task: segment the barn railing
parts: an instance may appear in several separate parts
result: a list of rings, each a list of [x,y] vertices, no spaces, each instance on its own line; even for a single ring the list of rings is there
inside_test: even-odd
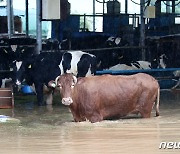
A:
[[[73,51],[77,51],[81,50],[86,52],[90,51],[88,52],[93,51],[99,51],[99,52],[107,50],[112,50],[125,49],[144,49],[145,48],[146,49],[148,47],[134,46],[123,46],[121,47],[112,47],[104,48],[90,49],[83,49],[71,50]],[[68,51],[66,50],[60,50],[63,52],[64,51]]]
[[[110,74],[113,75],[130,75],[138,73],[145,73],[151,75],[157,79],[160,85],[161,89],[170,89],[174,87],[178,82],[180,80],[180,76],[176,76],[173,74],[177,71],[180,71],[180,68],[166,68],[164,69],[147,69],[141,70],[143,69],[135,70],[110,70],[96,71],[96,75]]]

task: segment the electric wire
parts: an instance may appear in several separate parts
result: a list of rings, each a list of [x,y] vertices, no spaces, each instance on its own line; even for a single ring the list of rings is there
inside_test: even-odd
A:
[[[172,7],[173,5],[168,5],[167,2],[166,4],[164,0],[163,3],[167,6]],[[179,2],[174,5],[174,6],[176,6],[180,4],[180,0]]]

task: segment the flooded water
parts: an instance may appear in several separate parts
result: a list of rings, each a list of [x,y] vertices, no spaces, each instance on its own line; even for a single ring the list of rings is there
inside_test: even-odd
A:
[[[180,154],[180,148],[166,149],[159,149],[160,143],[163,142],[180,142],[180,91],[175,93],[163,91],[161,94],[160,117],[155,117],[155,111],[153,110],[151,119],[143,119],[138,117],[130,116],[126,118],[115,120],[99,122],[94,124],[87,122],[75,123],[70,112],[69,112],[68,108],[58,103],[58,99],[56,99],[56,105],[45,107],[38,107],[33,103],[34,99],[25,100],[24,97],[16,98],[14,110],[8,109],[4,110],[0,109],[0,115],[5,115],[14,117],[16,120],[6,123],[0,123],[0,153],[5,154],[57,154],[110,154],[119,153],[126,154],[144,154],[144,153],[148,154],[175,153]]]

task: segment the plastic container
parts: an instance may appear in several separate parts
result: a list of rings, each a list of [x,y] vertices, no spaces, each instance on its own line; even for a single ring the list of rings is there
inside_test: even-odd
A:
[[[25,94],[33,94],[34,93],[31,87],[27,85],[24,85],[21,90],[23,90],[21,91]]]

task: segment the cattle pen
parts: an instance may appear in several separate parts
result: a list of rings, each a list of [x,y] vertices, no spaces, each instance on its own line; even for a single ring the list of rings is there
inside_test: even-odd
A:
[[[0,117],[0,123],[1,129],[0,134],[1,138],[0,145],[0,152],[14,154],[33,153],[37,154],[41,152],[48,153],[60,153],[64,154],[71,153],[78,153],[83,154],[85,148],[88,153],[103,153],[107,154],[114,153],[122,153],[126,154],[133,153],[141,153],[154,154],[163,152],[178,154],[179,152],[179,147],[174,145],[179,144],[179,138],[180,124],[179,120],[180,112],[179,108],[180,102],[180,96],[178,91],[178,93],[167,91],[161,91],[160,108],[160,117],[154,117],[156,111],[152,110],[152,117],[148,119],[143,119],[138,116],[130,115],[129,116],[114,120],[106,120],[93,124],[87,121],[77,123],[73,122],[73,118],[67,107],[61,104],[59,97],[60,96],[55,94],[55,98],[53,106],[45,106],[39,107],[35,105],[35,99],[33,95],[30,96],[24,95],[15,96],[15,107],[12,109],[0,109],[1,114]],[[169,149],[163,144],[168,144],[173,141],[173,149]]]
[[[116,70],[118,71],[112,70],[108,70],[98,71],[97,70],[96,75],[108,74],[115,75],[130,75],[138,73],[146,73],[150,75],[151,75],[157,79],[160,85],[160,88],[163,89],[170,89],[174,87],[178,82],[179,80],[179,76],[175,76],[173,72],[180,71],[180,68],[166,68],[164,69],[153,69],[137,70]]]
[[[86,154],[163,154],[165,153],[180,154],[180,119],[180,0],[0,0],[0,139],[0,154]],[[69,110],[69,107],[63,104],[63,100],[59,90],[65,85],[58,84],[59,78],[64,72],[68,72],[69,68],[73,68],[75,73],[79,73],[78,66],[82,66],[81,71],[94,74],[98,78],[106,74],[114,75],[112,81],[106,85],[108,79],[96,81],[91,85],[85,85],[83,90],[77,90],[75,94],[79,94],[79,97],[87,108],[83,111],[82,106],[76,108],[89,114],[93,113],[88,109],[92,106],[97,106],[97,109],[94,108],[95,113],[98,113],[98,108],[102,108],[104,113],[121,113],[131,105],[133,99],[142,100],[145,105],[152,97],[145,91],[153,84],[149,81],[145,82],[146,88],[141,89],[142,83],[123,81],[118,85],[114,76],[126,75],[130,76],[135,74],[142,73],[149,74],[155,78],[159,82],[158,95],[160,91],[160,100],[151,107],[150,118],[145,118],[136,110],[127,113],[129,115],[118,117],[111,117],[98,122],[92,123],[85,117],[83,122],[76,122],[73,117],[73,112]],[[105,101],[108,105],[106,112],[103,106],[94,104],[91,98],[96,98],[100,102]],[[134,87],[146,96],[141,99],[139,94],[133,95]],[[116,96],[118,105],[123,106],[120,112],[117,107],[112,108]],[[76,86],[74,82],[85,78],[79,79],[73,78],[74,83],[68,87],[72,89]],[[92,94],[88,96],[85,89],[91,87]],[[50,87],[49,82],[52,82],[54,87]],[[69,96],[67,100],[74,101]],[[155,113],[159,107],[159,114]],[[98,91],[98,85],[102,89]],[[142,66],[140,62],[147,65]],[[94,65],[97,59],[97,65]],[[122,97],[124,93],[128,94]],[[19,7],[23,7],[21,11]],[[120,104],[124,101],[124,105]]]

